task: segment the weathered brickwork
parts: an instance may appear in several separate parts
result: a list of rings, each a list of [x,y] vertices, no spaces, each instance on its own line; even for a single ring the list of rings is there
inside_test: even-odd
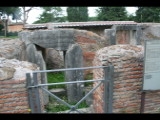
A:
[[[25,88],[26,82],[26,80],[24,79],[22,80],[8,80],[0,81],[0,90],[1,88],[0,93],[0,113],[29,113],[29,108],[27,94],[27,89]]]
[[[116,41],[117,43],[115,44],[129,44],[130,42],[130,31],[128,30],[129,31],[125,30],[120,30],[116,32]]]
[[[142,82],[143,76],[143,57],[144,51],[142,46],[122,45],[115,45],[113,46],[106,47],[96,52],[96,54],[93,63],[94,66],[102,66],[110,64],[114,65],[114,79],[113,98],[113,112],[116,113],[140,113],[141,99]],[[155,91],[151,92],[147,92],[146,94],[145,101],[145,105],[144,112],[147,113],[152,113],[159,112],[160,104],[160,92],[158,91]],[[103,113],[103,86],[101,86],[94,94],[94,105],[93,103],[96,112],[99,113]],[[103,70],[97,70],[99,69],[93,71],[94,79],[99,79],[103,77]]]
[[[75,42],[79,44],[81,46],[83,53],[83,61],[84,67],[92,66],[92,62],[94,58],[95,54],[95,52],[101,48],[102,48],[108,45],[104,38],[92,32],[84,30],[75,30]],[[85,70],[85,77],[88,74],[92,74],[92,70],[91,69],[89,70]]]
[[[38,66],[34,64],[25,61],[21,61],[14,59],[10,59],[0,58],[0,67],[1,65],[0,72],[0,109],[0,113],[30,113],[30,111],[28,97],[27,83],[26,76],[25,76],[27,72],[31,72],[35,70],[39,70]],[[42,91],[40,91],[40,99],[42,104],[41,108],[44,109],[42,98]],[[38,82],[40,82],[40,73],[38,76]],[[15,71],[11,71],[8,69],[7,68],[13,69]],[[6,69],[3,69],[4,68]],[[11,77],[8,77],[9,76]]]
[[[23,30],[23,24],[10,24],[12,25],[8,25],[8,32],[18,32]]]

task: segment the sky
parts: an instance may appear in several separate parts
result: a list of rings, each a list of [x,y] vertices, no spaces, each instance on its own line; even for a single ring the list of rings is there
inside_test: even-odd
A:
[[[37,19],[42,12],[42,10],[38,8],[36,8],[34,9],[31,11],[30,10],[29,16],[27,22],[29,24],[31,24],[35,21],[39,19]],[[96,9],[99,7],[88,7],[88,12],[90,17],[92,17],[96,15],[95,10]],[[134,14],[137,8],[135,7],[126,7],[126,11],[127,10],[129,14]],[[62,7],[63,11],[64,11],[64,15],[67,15],[66,11],[65,13],[66,7]]]

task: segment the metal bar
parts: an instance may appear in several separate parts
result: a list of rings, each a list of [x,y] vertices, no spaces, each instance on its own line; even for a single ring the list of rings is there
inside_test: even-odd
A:
[[[35,113],[41,113],[42,111],[40,106],[41,106],[40,102],[39,89],[40,88],[36,87],[34,88],[35,92],[36,103],[37,111],[36,109]],[[37,73],[33,73],[33,78],[35,87],[38,83],[37,76]]]
[[[80,113],[82,113],[82,112],[76,109],[73,111],[76,111]],[[72,110],[72,109],[67,112],[69,113],[74,110]]]
[[[112,113],[113,105],[113,84],[114,80],[113,82],[114,78],[113,80],[114,70],[114,66],[113,65],[109,65],[109,77],[108,75],[109,79],[109,94],[108,92],[109,96],[108,101],[109,99],[108,104],[108,113]]]
[[[72,106],[58,97],[49,91],[42,87],[42,91],[43,90],[46,92],[51,96],[58,100],[63,104],[69,106],[67,107],[72,108]]]
[[[56,72],[63,71],[76,70],[82,70],[91,69],[102,68],[109,67],[107,66],[92,66],[94,67],[90,67],[76,68],[69,68],[63,69],[49,70],[45,70],[41,71],[43,70],[38,71],[34,71],[31,73],[38,73],[51,72]]]
[[[106,67],[104,69],[104,80],[105,78],[104,83],[104,93],[103,91],[104,95],[103,93],[104,98],[104,102],[103,100],[104,106],[104,113],[108,113],[109,99],[108,101],[109,95],[109,77],[108,79],[109,73],[109,69],[110,68]]]
[[[32,89],[34,88],[29,88],[27,89],[28,91],[28,96],[29,106],[31,110],[31,113],[35,111],[33,103],[32,94]],[[26,75],[27,83],[27,88],[29,85],[30,87],[32,83],[31,82],[31,78],[30,73],[27,73]]]
[[[105,69],[109,69],[109,67],[107,66],[95,66],[93,67],[77,68],[70,68],[64,69],[50,70],[36,71],[32,72],[33,74],[34,86],[31,86],[31,84],[27,86],[28,90],[30,88],[34,88],[35,86],[35,94],[34,92],[36,99],[37,109],[38,110],[34,112],[40,112],[41,114],[41,110],[42,111],[40,106],[39,91],[39,87],[40,87],[51,96],[57,99],[59,103],[60,102],[63,103],[63,104],[68,106],[71,110],[68,112],[72,111],[76,111],[81,112],[77,110],[76,107],[84,100],[96,89],[101,85],[102,81],[105,81],[104,79],[92,80],[77,81],[69,82],[54,83],[46,84],[38,84],[37,77],[37,73],[52,72],[60,71],[75,70],[81,70],[99,68],[103,68],[105,71]],[[41,86],[48,86],[53,85],[68,84],[78,83],[89,82],[97,82],[99,81],[100,83],[98,85],[89,92],[74,106],[72,106],[55,95],[51,93],[51,92]],[[105,79],[108,80],[107,82],[107,86],[109,86],[108,82],[110,80],[107,79],[109,78]],[[106,91],[109,92],[109,91],[110,90]],[[105,94],[108,95],[108,94],[109,93]],[[74,109],[71,108],[75,107],[74,108]],[[35,107],[34,105],[33,107]],[[107,88],[108,90],[108,87]]]
[[[141,100],[140,113],[144,113],[145,100],[145,96],[146,92],[144,91],[142,91],[141,96]]]
[[[101,81],[99,84],[87,93],[75,106],[76,109],[78,105],[84,100],[95,90],[103,83]]]
[[[67,84],[80,83],[91,82],[104,81],[104,79],[99,79],[95,80],[88,80],[80,81],[66,82],[56,83],[44,84],[40,84],[33,86],[29,86],[28,88],[38,87],[47,86],[56,85]]]

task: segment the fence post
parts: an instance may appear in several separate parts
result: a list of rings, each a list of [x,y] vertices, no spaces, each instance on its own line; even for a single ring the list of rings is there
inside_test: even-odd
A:
[[[33,96],[33,93],[32,95],[33,90],[32,89],[34,88],[27,88],[28,93],[28,97],[29,109],[31,110],[31,114],[32,113],[35,111],[33,103],[33,98],[32,100]],[[32,85],[31,78],[31,77],[30,73],[26,73],[27,85],[26,86],[28,87]]]
[[[37,108],[35,111],[35,113],[42,113],[40,101],[39,88],[38,87],[34,87],[35,93],[34,91],[35,95],[36,103],[35,107]],[[37,74],[38,73],[33,73],[34,86],[38,85]]]
[[[114,76],[113,78],[114,72],[114,66],[113,65],[109,65],[109,94],[108,92],[109,96],[109,99],[108,97],[109,102],[108,107],[108,112],[110,113],[114,112],[112,111],[113,109],[113,88]]]
[[[113,72],[114,70],[112,65],[107,66],[109,67],[104,67],[104,103],[103,101],[104,105],[104,113],[112,113],[112,108],[113,104],[112,106],[113,96]]]

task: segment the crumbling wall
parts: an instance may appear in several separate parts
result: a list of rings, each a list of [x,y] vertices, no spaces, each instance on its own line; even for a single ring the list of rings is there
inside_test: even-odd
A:
[[[109,45],[124,44],[140,45],[141,45],[141,40],[142,42],[141,38],[142,34],[142,30],[141,26],[137,25],[113,25],[111,29],[105,29],[104,32],[104,36],[107,41],[108,41]]]
[[[156,39],[154,40],[160,39],[160,33],[159,35],[160,31],[160,25],[144,25],[143,28],[141,38],[141,44],[144,45],[144,41],[147,40],[151,40]]]
[[[84,67],[87,67],[92,66],[92,62],[94,58],[95,54],[95,52],[101,48],[102,48],[108,45],[108,42],[104,40],[106,39],[92,32],[84,30],[76,30],[75,33],[75,42],[79,44],[81,46],[83,54],[83,61]],[[92,70],[91,69],[89,70],[85,70],[85,77],[88,74],[92,74]]]
[[[24,60],[22,61],[26,60],[26,50],[25,52],[26,47],[24,42],[18,39],[0,39],[0,57],[3,57],[9,59],[13,59]]]
[[[92,66],[92,61],[94,57],[95,53],[95,51],[108,45],[104,38],[99,36],[96,34],[92,32],[84,30],[66,29],[56,29],[52,30],[47,30],[29,31],[24,31],[20,33],[19,34],[20,40],[24,41],[27,47],[28,52],[29,50],[31,51],[26,53],[33,54],[34,54],[34,50],[30,50],[31,48],[29,47],[33,45],[31,44],[37,45],[43,48],[54,48],[55,50],[66,51],[67,51],[70,45],[78,43],[81,47],[82,48],[83,56],[84,60],[83,61],[84,67],[88,66]],[[34,59],[30,56],[32,55],[28,55],[29,60],[30,59]],[[33,53],[30,52],[33,51]],[[90,73],[89,71],[88,73]]]
[[[26,83],[26,74],[27,72],[31,72],[37,70],[39,70],[38,66],[32,63],[30,63],[25,61],[21,61],[14,59],[10,59],[0,58],[0,96],[0,113],[30,113],[29,109],[28,95]],[[39,96],[41,96],[40,98],[41,100],[42,95]],[[41,107],[45,106],[43,105],[43,103]],[[39,77],[38,80],[40,80]]]
[[[140,112],[141,100],[142,84],[143,74],[143,57],[144,51],[142,46],[122,45],[115,45],[107,47],[106,47],[96,52],[96,55],[94,60],[93,63],[94,66],[102,66],[110,64],[114,65],[114,79],[113,98],[113,113],[138,113]],[[144,112],[146,113],[150,113],[159,112],[158,108],[160,107],[159,95],[160,95],[159,91],[155,91],[151,92],[147,92],[146,95]],[[94,105],[93,103],[95,110],[99,113],[103,113],[103,101],[104,103],[103,99],[103,89],[97,89],[94,95]],[[102,78],[104,74],[102,70],[95,70],[93,71],[94,77],[94,79]]]

